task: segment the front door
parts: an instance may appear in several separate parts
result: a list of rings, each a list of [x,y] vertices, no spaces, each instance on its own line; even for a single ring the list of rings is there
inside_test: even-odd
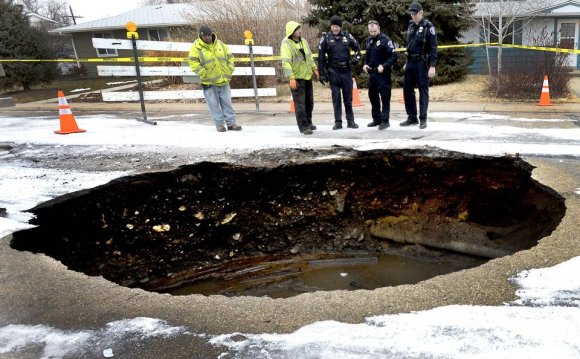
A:
[[[574,49],[578,49],[579,39],[580,20],[566,19],[562,20],[558,20],[558,47],[563,48]],[[580,68],[580,63],[578,60],[579,55],[569,55],[569,65],[575,68]]]

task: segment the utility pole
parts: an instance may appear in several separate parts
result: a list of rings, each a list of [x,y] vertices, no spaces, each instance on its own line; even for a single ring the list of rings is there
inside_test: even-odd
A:
[[[76,25],[76,18],[73,12],[72,7],[73,6],[69,5],[69,9],[71,14],[70,16],[66,16],[64,17],[68,17],[72,18],[73,24]],[[82,18],[82,16],[78,16],[78,18]]]

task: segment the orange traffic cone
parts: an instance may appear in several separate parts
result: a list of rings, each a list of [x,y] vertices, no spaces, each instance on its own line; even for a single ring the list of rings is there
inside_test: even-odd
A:
[[[294,113],[295,111],[295,106],[292,96],[290,96],[290,107],[289,111],[290,113]]]
[[[352,104],[353,107],[357,107],[362,106],[358,89],[355,78],[352,78],[353,84]]]
[[[540,98],[539,103],[536,104],[539,106],[552,106],[550,99],[549,88],[548,77],[546,74],[544,77],[542,90]]]
[[[54,131],[54,133],[59,134],[66,134],[82,132],[86,132],[86,130],[79,129],[76,123],[75,117],[74,117],[65,97],[64,96],[63,91],[58,91],[59,109],[60,127],[60,131]]]

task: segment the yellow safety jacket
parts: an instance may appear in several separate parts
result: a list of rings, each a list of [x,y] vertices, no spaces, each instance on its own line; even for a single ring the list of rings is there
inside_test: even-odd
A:
[[[313,74],[313,70],[318,68],[313,59],[308,43],[304,38],[301,38],[299,42],[296,42],[291,39],[291,36],[296,29],[301,26],[298,22],[290,21],[286,25],[286,36],[281,43],[280,52],[284,74],[289,79],[299,79],[310,80]],[[304,50],[304,55],[300,50]]]
[[[212,34],[212,44],[207,44],[200,37],[195,41],[190,50],[188,60],[189,65],[193,72],[197,73],[201,79],[202,84],[211,85],[223,86],[229,83],[235,68],[232,54],[227,45],[217,38],[216,34]]]

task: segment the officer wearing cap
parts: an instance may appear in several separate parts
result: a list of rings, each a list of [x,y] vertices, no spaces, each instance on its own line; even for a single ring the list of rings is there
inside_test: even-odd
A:
[[[355,122],[352,106],[352,95],[353,87],[351,65],[358,63],[361,57],[360,52],[360,45],[350,33],[341,30],[342,24],[342,19],[335,15],[330,18],[331,31],[322,35],[319,43],[318,66],[321,76],[321,83],[329,82],[331,90],[334,112],[334,117],[335,123],[332,130],[342,129],[342,115],[341,92],[343,97],[347,123],[347,127],[355,129],[359,127]],[[352,50],[356,53],[351,59],[350,52]]]
[[[407,31],[407,61],[404,68],[404,77],[403,90],[407,120],[399,124],[402,126],[407,126],[419,124],[419,128],[423,129],[427,127],[427,112],[429,100],[429,79],[435,75],[435,68],[437,61],[437,42],[436,31],[432,23],[423,17],[423,10],[421,4],[417,2],[413,2],[408,9],[412,19],[409,23]],[[415,94],[415,87],[419,89],[419,116],[417,119],[417,110]]]

